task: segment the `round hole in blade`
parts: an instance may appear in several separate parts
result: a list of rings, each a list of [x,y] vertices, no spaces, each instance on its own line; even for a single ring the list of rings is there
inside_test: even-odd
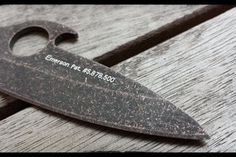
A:
[[[39,27],[30,27],[25,29],[24,29],[16,33],[14,37],[12,39],[10,43],[10,48],[12,52],[13,55],[20,57],[26,56],[30,56],[34,54],[38,53],[44,48],[45,48],[48,42],[49,38],[48,32],[44,29]]]

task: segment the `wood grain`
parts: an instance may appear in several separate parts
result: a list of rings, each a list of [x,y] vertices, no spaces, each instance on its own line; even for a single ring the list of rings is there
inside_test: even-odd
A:
[[[125,132],[94,125],[68,118],[46,111],[34,107],[30,107],[15,114],[5,119],[0,122],[0,151],[59,151],[61,152],[68,151],[72,152],[77,151],[136,151],[159,152],[177,152],[182,151],[187,152],[191,151],[200,152],[213,152],[236,151],[236,82],[235,78],[236,66],[236,37],[235,39],[236,31],[236,9],[232,9],[223,14],[191,29],[161,44],[117,65],[113,69],[139,82],[166,98],[198,121],[210,136],[211,138],[203,143],[194,141],[180,140],[149,136]]]
[[[70,52],[92,59],[121,45],[155,29],[193,12],[205,6],[202,5],[194,5],[190,6],[186,5],[162,5],[158,6],[154,5],[129,5],[131,6],[123,5],[47,5],[10,5],[8,6],[1,6],[0,13],[0,20],[1,18],[0,26],[6,26],[22,22],[28,20],[47,20],[60,23],[72,28],[79,33],[79,40],[78,42],[62,47]],[[28,47],[28,42],[22,43],[22,47]],[[37,42],[35,39],[34,43]]]
[[[174,21],[205,7],[204,5],[146,5],[148,6],[140,5],[66,5],[2,5],[0,8],[0,27],[2,27],[23,22],[29,20],[47,20],[60,23],[70,27],[79,33],[79,40],[73,43],[67,42],[62,42],[59,46],[69,52],[73,53],[92,59],[104,54],[153,30],[157,29],[173,22]],[[32,52],[43,47],[45,44],[45,39],[41,36],[35,33],[20,39],[16,44],[13,50],[19,55],[29,53],[33,54]],[[19,108],[18,105],[15,109],[13,104],[9,109],[8,103],[3,98],[0,107],[0,114],[2,110],[5,114],[1,117],[3,118],[13,113],[24,107],[25,106],[18,102]]]

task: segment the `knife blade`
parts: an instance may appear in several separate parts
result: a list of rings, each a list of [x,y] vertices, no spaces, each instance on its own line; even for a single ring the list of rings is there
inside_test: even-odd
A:
[[[63,36],[68,35],[75,37],[78,36],[77,32],[63,25],[48,21],[30,21],[19,24],[0,28],[0,91],[40,107],[74,118],[84,121],[117,129],[145,134],[176,138],[201,140],[210,138],[200,125],[194,119],[171,103],[146,87],[101,64],[77,55],[72,54],[64,50],[57,47],[56,44]],[[12,45],[22,33],[32,30],[33,29],[45,30],[49,36],[47,46],[38,53],[30,56],[17,56],[12,54]]]

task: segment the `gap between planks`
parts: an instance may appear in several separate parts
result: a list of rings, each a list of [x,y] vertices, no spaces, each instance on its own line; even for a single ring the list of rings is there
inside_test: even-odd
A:
[[[193,27],[198,25],[203,22],[212,18],[234,7],[235,6],[229,5],[217,5],[215,6],[207,6],[203,8],[193,12],[193,13],[185,16],[157,29],[150,32],[144,35],[139,37],[136,39],[124,44],[113,50],[95,58],[94,57],[94,61],[96,61],[109,67],[113,66],[119,63],[140,53],[169,39]]]
[[[173,21],[147,33],[137,38],[119,46],[113,50],[109,51],[106,53],[94,58],[93,60],[98,62],[109,67],[110,67],[120,62],[140,53],[158,44],[167,40],[172,37],[181,33],[184,31],[220,14],[233,7],[234,6],[228,5],[223,6],[219,5],[214,5],[212,6],[207,6],[199,9],[178,19]],[[0,120],[1,120],[31,105],[30,104],[13,98],[9,96],[0,95],[1,106],[0,107],[0,115],[1,113]]]

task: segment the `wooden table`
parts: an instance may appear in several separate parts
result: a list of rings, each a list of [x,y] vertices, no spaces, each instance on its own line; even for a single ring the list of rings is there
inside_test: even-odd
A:
[[[2,94],[0,100],[0,152],[7,152],[45,152],[49,151],[64,152],[119,151],[168,152],[193,152],[213,152],[236,151],[236,44],[236,9],[229,6],[177,5],[110,5],[106,6],[98,5],[84,5],[80,6],[72,5],[49,6],[45,5],[32,5],[28,6],[20,5],[2,5],[0,9],[0,26],[5,26],[29,20],[49,20],[64,24],[79,32],[79,41],[73,43],[63,43],[59,46],[74,54],[80,55],[99,62],[146,86],[172,102],[200,123],[211,138],[203,142],[156,137],[131,133],[95,125],[70,118],[28,104],[6,95]],[[15,52],[19,55],[26,55],[36,49],[44,46],[43,37],[36,34],[32,34],[19,40],[15,46]]]

